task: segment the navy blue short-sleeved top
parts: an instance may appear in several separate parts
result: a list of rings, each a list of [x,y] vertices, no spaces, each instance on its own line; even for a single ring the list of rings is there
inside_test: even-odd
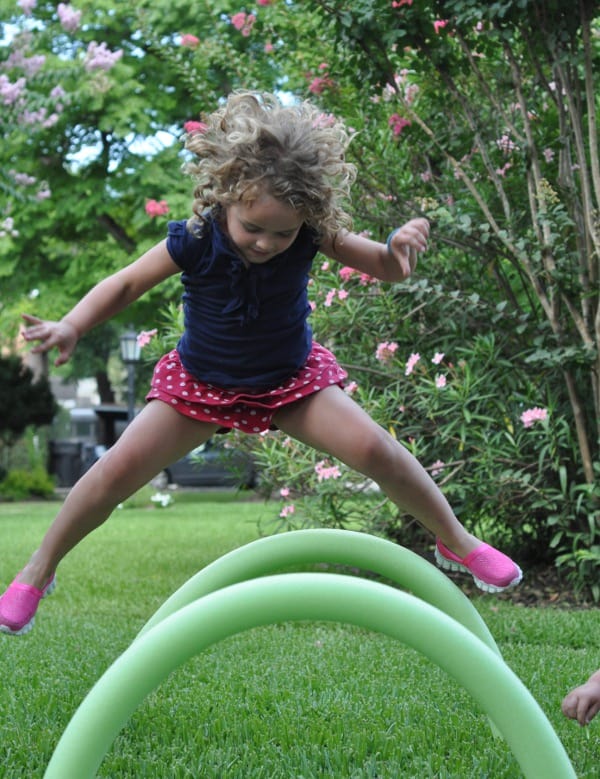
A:
[[[284,252],[264,263],[247,265],[237,253],[216,219],[210,215],[198,236],[188,231],[186,221],[168,222],[167,248],[171,257],[182,270],[184,322],[184,330],[177,347],[183,367],[202,381],[223,388],[269,389],[276,387],[302,367],[311,349],[312,332],[307,319],[311,309],[308,302],[307,287],[312,261],[319,248],[313,231],[303,225],[293,244]]]

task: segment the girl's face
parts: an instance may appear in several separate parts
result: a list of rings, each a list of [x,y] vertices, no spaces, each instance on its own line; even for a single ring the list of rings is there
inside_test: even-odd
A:
[[[249,203],[237,202],[225,208],[225,226],[230,239],[242,258],[248,262],[257,264],[264,263],[289,248],[296,238],[304,220],[298,211],[268,194],[264,193]]]

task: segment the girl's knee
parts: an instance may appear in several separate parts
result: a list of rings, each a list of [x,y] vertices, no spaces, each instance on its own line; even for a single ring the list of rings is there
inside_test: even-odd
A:
[[[119,452],[117,445],[104,454],[83,477],[86,482],[111,494],[118,495],[128,493],[129,485],[134,482],[137,468],[136,459]]]
[[[355,449],[357,461],[355,467],[359,470],[377,481],[385,477],[394,470],[401,450],[400,444],[382,428],[375,427],[362,436]]]

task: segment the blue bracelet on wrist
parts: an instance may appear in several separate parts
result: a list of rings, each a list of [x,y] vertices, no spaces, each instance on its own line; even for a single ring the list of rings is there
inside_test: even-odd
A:
[[[398,227],[393,230],[390,233],[387,238],[386,243],[387,248],[388,252],[391,256],[392,253],[391,244],[393,237],[401,228]]]

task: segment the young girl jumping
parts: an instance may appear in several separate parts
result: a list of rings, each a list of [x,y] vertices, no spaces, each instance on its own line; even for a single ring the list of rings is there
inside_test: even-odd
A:
[[[207,118],[206,126],[188,136],[186,145],[195,158],[187,167],[195,181],[193,215],[188,221],[170,222],[167,238],[126,267],[100,282],[58,323],[26,315],[25,339],[37,342],[34,353],[58,348],[57,366],[68,360],[80,338],[96,325],[112,317],[167,277],[180,273],[183,286],[184,330],[176,348],[156,364],[147,403],[115,444],[72,488],[41,544],[0,599],[0,630],[17,636],[30,630],[40,600],[54,588],[56,566],[77,543],[106,520],[116,506],[149,481],[161,470],[220,431],[235,428],[254,434],[275,428],[337,459],[375,481],[392,501],[419,520],[436,538],[436,560],[443,569],[468,571],[483,590],[497,592],[518,584],[523,574],[513,561],[466,531],[429,475],[411,454],[372,419],[341,389],[346,375],[330,352],[312,339],[307,288],[311,263],[317,252],[386,282],[405,280],[414,268],[416,253],[426,250],[429,226],[424,218],[413,219],[392,233],[386,245],[349,232],[350,219],[343,208],[356,172],[345,159],[348,136],[342,124],[309,104],[282,106],[273,95],[242,92],[231,95],[224,106]]]

